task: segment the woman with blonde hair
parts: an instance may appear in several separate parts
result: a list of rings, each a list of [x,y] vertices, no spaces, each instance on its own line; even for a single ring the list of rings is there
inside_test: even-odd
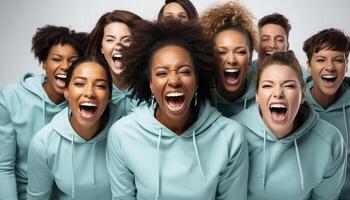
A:
[[[255,101],[255,94],[253,74],[249,73],[249,65],[251,64],[253,52],[257,43],[257,32],[253,15],[246,7],[235,1],[231,1],[226,3],[217,5],[217,6],[208,10],[201,16],[200,21],[206,32],[213,41],[215,45],[214,49],[220,60],[220,64],[216,70],[216,86],[212,90],[213,100],[212,104],[221,112],[226,116],[231,116],[245,109]]]

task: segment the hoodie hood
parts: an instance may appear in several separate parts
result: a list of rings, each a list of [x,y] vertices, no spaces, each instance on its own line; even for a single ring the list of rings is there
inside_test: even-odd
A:
[[[212,107],[208,101],[204,101],[206,102],[200,104],[199,112],[198,117],[195,123],[190,126],[183,134],[179,136],[174,133],[169,129],[160,123],[154,116],[155,111],[154,106],[140,106],[139,109],[135,109],[133,116],[134,120],[142,127],[152,134],[158,135],[158,130],[163,128],[162,137],[181,137],[188,138],[192,137],[193,131],[197,135],[202,133],[213,123],[222,115],[216,109]]]
[[[212,88],[213,103],[212,103],[214,107],[216,107],[224,116],[229,117],[233,116],[246,109],[255,102],[255,85],[256,81],[255,80],[253,71],[249,70],[247,73],[246,80],[246,86],[244,94],[233,102],[231,102],[227,100],[220,94],[219,93],[216,88]]]
[[[135,106],[136,108],[137,102],[136,100],[132,98],[132,90],[129,88],[124,91],[121,90],[113,84],[112,91],[112,97],[111,101],[115,106],[119,107],[122,113],[122,116],[124,116],[130,113]]]

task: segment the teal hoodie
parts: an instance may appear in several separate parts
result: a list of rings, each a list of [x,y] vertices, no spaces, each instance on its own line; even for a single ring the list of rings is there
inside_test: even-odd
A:
[[[259,107],[256,103],[248,109],[233,117],[245,127],[249,151],[249,163],[248,200],[303,200],[307,199],[320,200],[333,200],[337,199],[345,179],[346,165],[346,151],[345,144],[341,135],[337,129],[327,122],[319,118],[318,114],[314,112],[309,105],[303,106],[307,113],[301,126],[283,139],[278,139],[265,125],[259,113]]]
[[[136,108],[137,102],[136,100],[132,98],[132,90],[128,89],[124,91],[119,90],[115,85],[113,85],[112,92],[112,103],[116,106],[121,109],[122,115],[123,116],[125,116],[131,112],[135,106]]]
[[[319,105],[310,92],[310,91],[313,86],[313,82],[311,76],[307,80],[308,89],[307,90],[306,97],[308,101],[312,106],[316,112],[320,115],[320,118],[327,121],[339,129],[339,130],[343,136],[344,140],[347,145],[347,150],[348,154],[347,158],[349,164],[350,161],[350,140],[349,142],[350,134],[350,78],[346,77],[342,83],[340,87],[341,94],[339,98],[330,106],[326,109]],[[347,176],[346,181],[341,194],[341,199],[346,199],[350,200],[350,165],[348,165],[347,170]]]
[[[45,80],[45,76],[41,75],[25,74],[19,83],[11,84],[3,88],[0,92],[0,179],[0,200],[7,200],[26,199],[27,171],[27,159],[29,142],[39,129],[48,123],[52,118],[52,117],[68,105],[65,101],[58,105],[57,105],[48,98],[47,94],[42,86]]]
[[[105,122],[105,128],[92,139],[87,141],[79,136],[73,129],[69,120],[71,112],[68,107],[53,118],[51,122],[39,131],[34,137],[30,143],[28,160],[28,185],[27,190],[28,196],[28,200],[38,199],[42,200],[50,198],[52,192],[51,188],[55,182],[57,189],[57,200],[77,199],[92,200],[110,200],[112,196],[110,186],[105,157],[106,141],[109,128],[118,118],[118,112],[110,108],[108,119]]]
[[[216,88],[213,88],[211,91],[213,99],[212,105],[218,109],[224,116],[229,117],[230,117],[237,114],[243,110],[247,109],[249,106],[255,103],[255,89],[256,81],[254,75],[250,70],[247,74],[246,81],[246,88],[244,94],[239,98],[233,102],[230,102],[220,95]]]
[[[198,120],[180,136],[177,135],[159,122],[154,117],[154,108],[144,104],[136,108],[133,113],[121,119],[112,126],[109,133],[107,145],[107,164],[110,175],[113,199],[126,200],[136,199],[141,200],[147,199],[186,200],[225,199],[246,199],[248,168],[248,154],[247,145],[240,125],[234,121],[223,116],[207,102],[200,105]]]

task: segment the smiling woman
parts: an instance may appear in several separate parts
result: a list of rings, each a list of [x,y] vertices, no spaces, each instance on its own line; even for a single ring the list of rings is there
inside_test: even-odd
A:
[[[63,93],[65,86],[65,80],[69,69],[73,61],[77,60],[83,53],[84,39],[87,36],[83,33],[77,33],[65,27],[49,26],[39,28],[32,39],[32,49],[40,64],[42,64],[45,71],[45,75],[36,75],[29,73],[25,74],[19,83],[11,84],[3,88],[0,93],[0,195],[0,199],[26,199],[27,171],[27,159],[29,142],[39,129],[46,125],[55,115],[67,106]]]
[[[340,133],[335,127],[319,118],[318,114],[304,100],[305,87],[300,66],[292,51],[277,52],[266,58],[258,70],[256,90],[256,104],[234,117],[238,121],[245,126],[249,149],[249,166],[248,199],[252,200],[271,199],[301,200],[310,198],[315,199],[337,199],[345,179],[346,165],[346,146]]]
[[[121,116],[119,111],[114,108],[114,106],[108,104],[110,97],[111,99],[112,80],[107,63],[103,59],[95,57],[83,57],[72,65],[67,74],[66,85],[64,92],[64,96],[69,101],[69,106],[55,116],[50,123],[38,132],[31,142],[29,147],[28,162],[28,200],[33,199],[49,199],[52,192],[52,185],[57,185],[57,199],[107,199],[111,199],[111,194],[105,158],[105,151],[107,135],[110,126],[114,122]],[[66,156],[68,151],[71,156]]]
[[[107,153],[108,170],[110,174],[113,199],[232,199],[233,194],[239,200],[246,199],[246,189],[248,164],[247,145],[240,126],[234,121],[222,116],[209,102],[212,67],[216,65],[216,60],[213,52],[207,50],[213,48],[212,44],[205,36],[200,26],[196,23],[167,20],[163,22],[155,23],[148,22],[135,28],[133,33],[134,41],[126,52],[125,57],[126,70],[124,79],[132,86],[135,96],[141,101],[145,101],[149,104],[144,104],[136,108],[134,112],[118,121],[111,127],[108,138]]]

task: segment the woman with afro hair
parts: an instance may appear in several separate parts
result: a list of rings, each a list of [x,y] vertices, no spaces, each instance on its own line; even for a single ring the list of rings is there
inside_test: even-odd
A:
[[[136,108],[134,112],[116,122],[110,129],[107,142],[107,164],[110,175],[113,199],[189,199],[193,200],[214,199],[246,199],[248,164],[247,144],[240,125],[234,121],[223,116],[209,103],[212,68],[217,63],[213,52],[207,50],[213,48],[212,44],[207,38],[199,25],[193,22],[181,22],[177,20],[167,20],[163,22],[154,23],[148,22],[134,29],[133,42],[125,55],[126,68],[124,78],[133,89],[133,94],[141,101],[147,102]]]
[[[200,21],[206,32],[214,43],[214,49],[220,61],[219,66],[214,69],[216,73],[215,87],[211,91],[213,98],[212,104],[225,116],[229,117],[238,113],[245,109],[255,102],[255,81],[253,77],[253,73],[250,73],[249,67],[251,63],[253,51],[257,42],[257,31],[254,22],[254,16],[247,8],[235,1],[231,1],[226,3],[220,4],[208,10],[201,16]]]

